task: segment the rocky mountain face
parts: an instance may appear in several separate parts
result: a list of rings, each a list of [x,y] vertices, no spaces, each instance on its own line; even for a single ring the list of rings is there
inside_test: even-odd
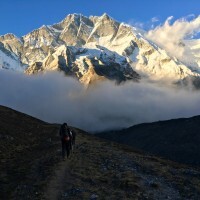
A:
[[[47,199],[67,199],[71,200],[82,199],[118,199],[167,199],[172,199],[195,200],[200,198],[200,169],[183,165],[166,160],[137,151],[126,146],[104,140],[89,134],[79,129],[73,128],[77,135],[74,152],[65,162],[61,158],[61,143],[58,135],[60,124],[49,124],[24,114],[5,107],[0,106],[0,195],[0,199],[4,200],[17,199],[23,200],[32,199],[36,200]]]
[[[6,69],[18,71],[22,71],[26,69],[25,68],[22,64],[20,60],[13,52],[8,50],[4,47],[3,43],[0,42],[0,69],[3,68],[1,69]]]
[[[169,79],[173,81],[177,81],[188,76],[199,76],[200,71],[195,72],[176,59],[168,55],[167,52],[146,39],[144,35],[144,31],[140,30],[128,25],[116,21],[106,14],[99,17],[95,16],[88,17],[78,14],[70,14],[62,22],[49,26],[43,26],[20,38],[18,38],[12,34],[8,34],[0,37],[0,41],[5,49],[14,55],[22,64],[18,68],[26,69],[23,71],[28,74],[34,74],[45,71],[58,70],[64,71],[68,75],[74,76],[82,82],[88,84],[94,81],[105,79],[115,80],[118,82],[129,80],[138,81],[143,75],[154,79]]]

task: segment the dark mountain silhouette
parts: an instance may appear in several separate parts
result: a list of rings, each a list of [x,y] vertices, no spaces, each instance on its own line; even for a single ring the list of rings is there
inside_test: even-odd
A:
[[[110,140],[129,145],[133,147],[153,154],[159,156],[178,162],[198,166],[200,166],[200,116],[196,116],[196,117],[177,119],[170,120],[166,121],[162,121],[151,123],[146,123],[138,125],[133,126],[129,128],[118,131],[112,131],[106,132],[99,134],[99,136]]]
[[[61,154],[60,140],[58,136],[59,124],[49,124],[24,114],[5,107],[0,106],[0,200],[7,200],[11,199],[22,200],[58,200],[71,199],[75,200],[82,199],[142,199],[193,199],[195,200],[200,198],[200,170],[173,162],[165,160],[136,151],[127,146],[105,140],[89,134],[81,130],[71,127],[77,134],[77,143],[74,152],[67,161],[62,161]]]

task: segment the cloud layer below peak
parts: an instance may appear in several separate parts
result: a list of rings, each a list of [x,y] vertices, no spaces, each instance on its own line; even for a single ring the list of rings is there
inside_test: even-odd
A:
[[[0,104],[13,108],[49,122],[58,123],[68,122],[70,125],[90,131],[102,131],[108,129],[116,129],[124,127],[128,127],[135,124],[182,117],[188,117],[200,114],[199,106],[200,98],[200,93],[188,90],[178,90],[174,88],[169,88],[144,82],[139,83],[129,82],[118,86],[109,81],[100,83],[92,86],[86,90],[79,82],[71,78],[66,78],[62,73],[47,73],[42,75],[32,76],[10,72],[4,70],[0,70]]]

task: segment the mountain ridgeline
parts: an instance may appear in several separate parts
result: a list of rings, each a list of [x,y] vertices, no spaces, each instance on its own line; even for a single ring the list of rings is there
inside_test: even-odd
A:
[[[99,136],[107,139],[131,146],[149,153],[182,163],[191,165],[200,166],[200,153],[199,149],[200,139],[200,115],[195,117],[189,118],[175,119],[166,121],[162,121],[151,123],[146,123],[133,126],[129,128],[118,131],[113,131],[101,133],[100,132]]]
[[[9,69],[25,72],[27,74],[35,74],[43,72],[56,70],[63,71],[66,75],[75,77],[82,83],[87,85],[95,81],[108,79],[120,82],[129,80],[138,81],[144,76],[155,80],[168,79],[174,83],[187,77],[199,77],[200,71],[195,71],[182,63],[176,58],[171,56],[164,50],[145,37],[145,31],[136,28],[123,23],[118,22],[106,14],[99,17],[97,16],[86,17],[80,14],[70,14],[62,21],[53,25],[45,25],[35,30],[20,38],[12,34],[7,34],[0,37],[0,68]]]

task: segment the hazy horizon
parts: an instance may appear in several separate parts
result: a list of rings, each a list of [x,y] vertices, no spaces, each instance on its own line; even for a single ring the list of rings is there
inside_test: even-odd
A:
[[[0,104],[4,105],[51,123],[60,123],[67,122],[71,125],[85,130],[94,132],[128,127],[136,124],[183,117],[189,117],[200,114],[199,109],[200,95],[200,91],[194,91],[188,88],[183,89],[164,86],[153,83],[147,83],[143,81],[139,83],[129,82],[119,85],[109,81],[101,82],[99,84],[93,85],[86,90],[82,84],[73,78],[65,77],[63,73],[55,72],[48,73],[32,76],[28,76],[23,74],[0,70]]]

